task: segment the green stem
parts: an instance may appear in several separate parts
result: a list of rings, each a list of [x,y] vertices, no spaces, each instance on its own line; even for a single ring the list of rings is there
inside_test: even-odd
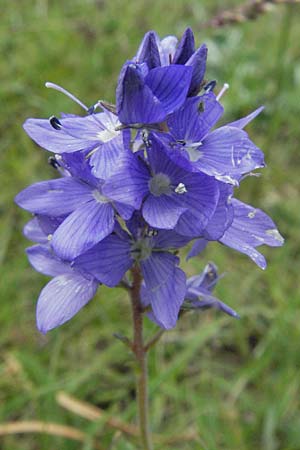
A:
[[[147,353],[144,346],[143,331],[143,309],[140,300],[140,289],[142,280],[142,276],[139,267],[135,266],[132,270],[132,277],[133,275],[132,286],[130,292],[131,296],[133,323],[133,342],[132,349],[135,355],[138,366],[138,370],[136,384],[136,389],[138,413],[141,441],[143,450],[153,450],[152,442],[150,433],[149,420],[148,395],[148,387],[147,383],[148,379],[147,366]]]

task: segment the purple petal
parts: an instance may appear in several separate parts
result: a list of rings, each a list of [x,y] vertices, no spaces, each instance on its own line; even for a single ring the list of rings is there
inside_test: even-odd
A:
[[[118,168],[110,178],[104,183],[102,190],[104,195],[111,199],[132,207],[136,209],[140,208],[143,198],[149,192],[148,183],[150,176],[149,172],[144,162],[139,159],[135,154],[126,154],[118,161]]]
[[[175,54],[172,60],[173,65],[174,64],[185,64],[194,52],[195,50],[195,44],[193,32],[191,28],[187,28],[178,44]]]
[[[72,269],[68,263],[64,262],[57,256],[54,253],[48,246],[44,245],[36,245],[25,249],[30,263],[33,266],[35,270],[45,275],[51,276],[55,276],[67,273],[73,273]]]
[[[157,67],[161,65],[160,61],[160,57],[157,42],[158,42],[158,38],[157,34],[153,31],[149,31],[145,35],[135,58],[137,63],[143,63],[143,62],[147,63],[148,68],[151,69]]]
[[[117,166],[117,162],[123,150],[123,139],[122,135],[121,135],[103,144],[92,154],[90,159],[90,163],[92,167],[92,172],[94,176],[100,179],[105,180],[115,171]]]
[[[72,214],[68,216],[62,224],[58,228],[54,234],[52,240],[52,245],[55,251],[62,259],[71,260],[83,253],[110,234],[113,230],[115,221],[113,207],[108,203],[102,203],[94,201],[90,201],[76,209]]]
[[[72,273],[74,274],[68,274],[60,275],[51,280],[42,290],[37,303],[37,326],[40,332],[45,333],[69,320],[92,299],[96,292],[98,285],[95,281],[86,279],[79,274]]]
[[[178,41],[177,37],[171,35],[164,38],[159,42],[158,42],[160,57],[162,67],[163,66],[168,66],[173,59],[174,56],[176,51],[176,48]]]
[[[194,310],[197,309],[202,309],[204,310],[210,308],[215,308],[235,318],[240,318],[239,314],[234,310],[224,303],[215,297],[210,294],[209,292],[204,289],[200,289],[198,290],[194,289],[192,293],[199,297],[196,299],[189,299],[189,290],[186,296],[187,300],[184,304],[185,308]]]
[[[130,245],[129,236],[127,239],[114,235],[109,236],[87,252],[75,259],[74,267],[89,273],[101,282],[111,287],[116,286],[121,280],[124,275],[134,263],[130,253]]]
[[[206,67],[207,54],[208,50],[205,44],[203,44],[189,59],[186,63],[186,66],[189,66],[193,68],[192,77],[189,90],[188,92],[188,96],[192,96],[197,95],[201,87],[201,84],[204,78]]]
[[[242,129],[249,123],[253,120],[264,110],[264,106],[262,106],[260,107],[245,117],[233,122],[227,124],[227,126],[234,127],[241,129]]]
[[[204,239],[200,238],[202,239],[197,239],[194,243],[186,258],[187,261],[193,257],[197,256],[200,253],[205,249],[208,243],[208,241]]]
[[[42,215],[36,215],[37,219],[40,226],[40,227],[47,237],[47,240],[49,240],[49,235],[53,235],[56,230],[63,221],[65,220],[66,216],[60,217],[53,217]]]
[[[184,272],[175,266],[177,258],[168,253],[154,253],[148,258],[141,263],[142,270],[145,282],[145,290],[142,290],[142,294],[147,296],[151,304],[154,317],[161,327],[168,329],[173,328],[176,324],[180,308],[183,302],[186,291],[186,278]]]
[[[215,264],[210,262],[205,267],[203,271],[198,275],[193,276],[187,279],[187,287],[188,289],[192,288],[199,289],[197,288],[205,289],[209,291],[212,291],[219,279],[217,267]],[[191,296],[190,294],[190,298],[194,298]]]
[[[165,111],[165,115],[173,112],[183,104],[186,98],[190,84],[192,73],[192,69],[193,68],[179,65],[172,65],[164,67],[159,67],[154,69],[149,72],[145,79],[146,84],[149,86],[154,95],[161,103]],[[165,117],[161,119],[156,119],[156,122],[162,121]]]
[[[208,240],[219,240],[223,235],[226,230],[231,224],[233,220],[233,208],[231,202],[231,197],[233,194],[233,190],[232,186],[224,183],[219,183],[220,197],[215,211],[213,215],[207,224],[204,234],[204,238]]]
[[[217,182],[212,178],[200,173],[194,173],[192,174],[187,174],[185,178],[182,178],[182,182],[185,186],[187,191],[185,194],[178,194],[176,198],[178,205],[186,207],[187,211],[181,216],[176,226],[176,232],[185,236],[195,237],[201,235],[215,212],[218,203],[220,194]]]
[[[233,127],[224,126],[207,135],[199,149],[199,157],[196,164],[200,171],[215,177],[221,181],[233,184],[237,184],[243,174],[247,173],[257,168],[264,167],[264,157],[262,151],[253,144],[244,131]]]
[[[257,265],[265,270],[266,264],[265,258],[254,248],[264,244],[275,247],[283,245],[284,241],[271,218],[262,211],[254,208],[239,201],[233,198],[232,202],[234,209],[234,218],[231,225],[220,240],[221,243],[249,256]]]
[[[216,99],[215,95],[212,93],[208,93],[198,97],[188,98],[182,107],[169,117],[168,124],[171,134],[178,140],[182,140],[188,143],[200,142],[204,137],[217,122],[222,115],[224,110],[221,104]]]
[[[28,135],[39,145],[47,150],[57,153],[63,153],[74,152],[82,150],[90,150],[99,144],[100,139],[98,133],[102,131],[104,127],[101,121],[104,113],[100,113],[81,117],[79,116],[63,118],[59,120],[61,127],[59,130],[52,127],[48,119],[30,119],[26,120],[23,126]]]
[[[125,220],[129,220],[134,212],[134,208],[131,206],[123,204],[118,202],[114,202],[113,205],[120,216]]]
[[[20,207],[33,213],[52,216],[62,216],[71,212],[80,205],[88,201],[92,198],[91,189],[88,185],[82,183],[71,178],[60,178],[36,183],[23,190],[16,196],[15,201]]]
[[[26,238],[30,240],[41,244],[45,244],[48,243],[48,237],[42,229],[37,218],[38,217],[35,217],[26,224],[23,230],[23,233]]]
[[[166,112],[161,103],[154,96],[150,87],[145,84],[144,78],[140,66],[128,62],[122,69],[120,74],[116,93],[117,101],[117,111],[119,119],[123,124],[146,123],[153,123],[163,121],[166,115]]]
[[[172,230],[159,230],[156,235],[153,236],[153,247],[156,249],[160,248],[161,249],[168,249],[179,248],[184,246],[191,240],[188,237],[180,235]]]
[[[175,202],[171,196],[167,195],[162,195],[158,197],[152,196],[154,195],[149,195],[146,199],[143,205],[142,212],[144,218],[149,225],[155,228],[169,229],[173,229],[177,223],[180,217],[188,208],[184,206],[179,206],[177,202]]]
[[[147,289],[155,289],[165,282],[168,278],[172,276],[176,265],[180,261],[176,256],[168,252],[153,252],[148,258],[141,261],[141,267],[144,279],[147,284]]]

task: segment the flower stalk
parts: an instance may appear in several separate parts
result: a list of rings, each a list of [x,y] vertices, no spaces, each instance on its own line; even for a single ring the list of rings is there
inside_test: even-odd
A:
[[[132,349],[136,359],[137,364],[136,385],[136,391],[140,436],[143,450],[152,450],[153,448],[151,436],[150,432],[149,419],[148,392],[148,382],[147,359],[147,351],[144,346],[143,329],[143,310],[140,299],[140,290],[142,279],[140,268],[136,265],[132,270],[132,278],[133,276],[132,286],[130,292],[132,306],[133,328],[133,342]]]

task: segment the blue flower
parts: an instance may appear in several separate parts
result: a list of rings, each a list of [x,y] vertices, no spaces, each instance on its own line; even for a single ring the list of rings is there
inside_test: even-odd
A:
[[[188,96],[192,96],[197,94],[201,87],[206,69],[207,49],[205,44],[195,50],[195,42],[193,33],[191,29],[187,27],[179,43],[175,36],[168,36],[161,40],[154,31],[150,31],[145,35],[143,40],[134,59],[135,62],[140,63],[146,63],[149,69],[161,66],[167,66],[172,64],[181,65],[185,65],[192,68],[192,75],[188,91]]]
[[[178,268],[179,260],[171,251],[183,245],[189,241],[170,231],[160,231],[153,235],[149,234],[138,238],[139,232],[132,236],[117,227],[113,233],[87,252],[75,259],[73,267],[79,270],[84,270],[100,282],[110,287],[118,285],[128,270],[135,264],[139,264],[140,266],[154,316],[157,317],[162,327],[167,329],[175,327],[180,308],[184,299],[186,288],[186,280],[184,272]]]
[[[183,104],[186,98],[191,80],[192,74],[192,68],[187,66],[177,65],[173,65],[165,67],[157,67],[153,69],[149,69],[146,63],[139,64],[129,61],[123,67],[120,74],[116,93],[117,113],[120,121],[124,124],[150,124],[162,122],[166,119],[167,115],[173,112]]]
[[[24,233],[26,237],[40,243],[26,249],[26,253],[31,264],[38,272],[54,278],[43,288],[38,298],[36,314],[37,316],[37,327],[43,334],[69,320],[93,298],[96,293],[99,283],[96,279],[86,272],[82,270],[80,272],[73,268],[69,262],[64,261],[55,254],[49,243],[48,238],[43,229],[40,223],[50,231],[53,226],[50,220],[40,217],[41,222],[36,218],[29,222],[25,228]]]
[[[45,332],[69,320],[93,297],[100,283],[112,287],[122,284],[130,288],[126,274],[131,269],[139,270],[143,278],[141,289],[141,306],[152,320],[164,329],[173,328],[182,310],[202,310],[213,306],[236,318],[238,314],[212,295],[212,289],[218,279],[215,266],[209,264],[202,274],[188,278],[180,267],[179,250],[194,241],[187,258],[200,254],[209,241],[215,241],[246,254],[263,269],[267,262],[257,249],[260,245],[279,246],[284,242],[272,220],[263,212],[234,198],[235,190],[246,176],[256,169],[264,167],[264,154],[250,139],[243,128],[264,109],[260,107],[247,116],[215,129],[224,111],[219,99],[228,87],[226,83],[217,96],[213,92],[215,81],[203,86],[207,52],[205,44],[196,49],[192,31],[188,27],[179,42],[173,35],[160,40],[153,30],[146,34],[135,57],[125,63],[120,72],[116,93],[116,106],[99,100],[90,109],[67,90],[48,82],[46,86],[62,92],[82,107],[85,112],[84,116],[66,114],[48,119],[28,119],[24,125],[25,132],[40,146],[53,153],[49,161],[61,177],[36,183],[19,193],[15,200],[18,205],[37,216],[25,226],[25,235],[38,244],[27,250],[28,258],[35,269],[53,278],[42,291],[38,301],[37,314],[38,329]]]

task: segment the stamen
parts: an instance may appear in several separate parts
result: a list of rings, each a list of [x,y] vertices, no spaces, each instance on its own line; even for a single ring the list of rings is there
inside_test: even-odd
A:
[[[188,193],[187,192],[186,186],[183,183],[179,183],[175,189],[175,193],[180,194]]]
[[[62,127],[62,125],[58,118],[55,116],[51,116],[49,119],[49,121],[52,127],[56,130],[60,130]]]
[[[217,82],[216,80],[213,80],[211,81],[205,85],[203,89],[207,92],[209,92],[213,91],[216,86]]]
[[[148,236],[150,237],[154,237],[158,235],[158,230],[152,229],[151,228],[148,232]]]
[[[169,60],[169,64],[172,64],[172,54],[169,54],[168,57]]]
[[[229,84],[228,83],[224,83],[223,88],[221,90],[218,94],[216,98],[217,101],[220,100],[220,99],[229,88]]]
[[[48,159],[48,164],[52,166],[54,169],[58,169],[60,166],[59,162],[56,160],[55,156],[50,156]]]
[[[60,86],[54,83],[50,82],[46,82],[45,85],[48,88],[50,88],[58,91],[62,93],[78,104],[86,111],[87,111],[90,109],[84,104],[76,97],[68,91]]]

